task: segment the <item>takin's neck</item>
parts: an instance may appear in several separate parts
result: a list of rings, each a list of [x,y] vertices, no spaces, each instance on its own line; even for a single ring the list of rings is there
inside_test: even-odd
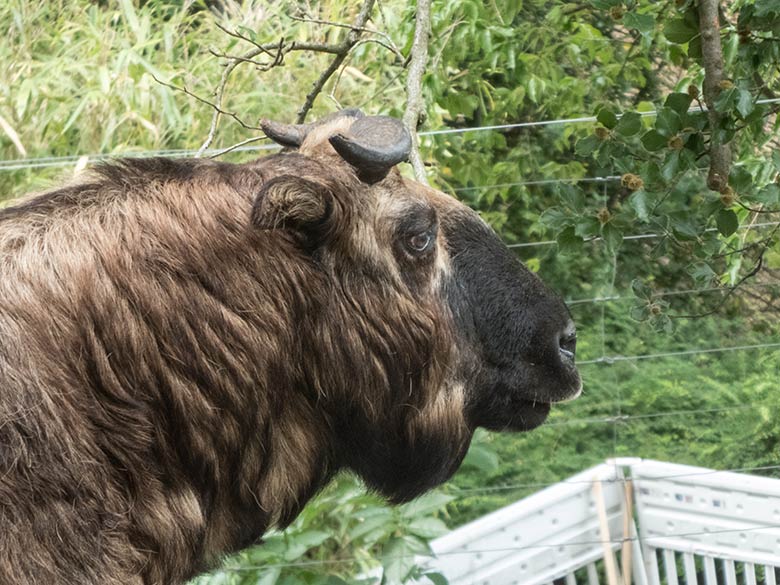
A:
[[[157,370],[170,377],[170,384],[156,393],[154,411],[164,416],[156,425],[167,428],[153,449],[164,455],[159,462],[166,502],[178,520],[172,528],[179,536],[156,534],[153,550],[171,550],[154,563],[166,568],[192,550],[192,565],[187,577],[216,563],[223,555],[255,543],[269,527],[287,525],[336,470],[327,425],[320,410],[302,390],[304,382],[299,371],[303,363],[298,329],[309,313],[316,312],[317,276],[284,238],[251,236],[247,253],[224,251],[210,273],[194,271],[171,310],[169,341],[162,331],[155,335],[159,353]],[[184,542],[186,547],[176,552],[170,544]],[[157,521],[155,510],[151,509],[150,525]]]

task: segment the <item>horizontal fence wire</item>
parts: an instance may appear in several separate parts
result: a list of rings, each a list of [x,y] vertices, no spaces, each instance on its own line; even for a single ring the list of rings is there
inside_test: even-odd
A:
[[[541,246],[547,246],[557,244],[556,240],[545,240],[543,241],[507,244],[507,248],[525,248]],[[650,233],[642,234],[628,235],[623,237],[623,241],[631,241],[660,238],[665,234]],[[738,231],[754,229],[755,228],[772,227],[780,225],[780,222],[759,222],[754,224],[744,225],[740,225],[737,229]],[[597,242],[603,239],[600,237],[589,238],[584,240],[586,242]],[[708,228],[703,231],[709,233],[717,231],[717,228]]]
[[[731,528],[718,530],[698,531],[658,535],[626,537],[611,539],[585,540],[581,541],[531,545],[452,551],[444,551],[436,553],[436,558],[454,556],[472,555],[476,556],[493,553],[509,553],[527,550],[542,550],[559,549],[564,547],[601,546],[608,546],[615,547],[627,542],[637,542],[644,543],[658,539],[678,538],[724,534],[729,534],[778,529],[780,524],[768,524],[763,526],[754,526],[739,528]],[[311,567],[352,563],[357,563],[366,560],[355,557],[347,558],[300,561],[287,563],[271,563],[264,565],[246,565],[222,567],[214,572],[241,572],[274,569]],[[427,556],[417,553],[391,555],[383,557],[383,561],[417,558],[423,558]]]
[[[744,284],[737,286],[725,286],[702,288],[660,291],[652,294],[650,299],[663,298],[673,296],[684,296],[716,292],[727,293],[737,290],[746,290],[770,288],[780,288],[780,282],[776,283],[760,283]],[[598,297],[571,299],[565,301],[568,306],[574,306],[584,304],[637,300],[645,300],[633,295],[608,295]]]
[[[596,416],[580,418],[573,418],[560,421],[547,422],[541,428],[550,428],[579,425],[600,424],[626,423],[638,420],[656,419],[660,418],[690,416],[696,414],[708,414],[751,410],[765,406],[770,406],[770,403],[754,403],[731,406],[669,411],[658,411],[649,413],[633,415],[627,414],[607,414],[600,416]]]
[[[57,166],[66,166],[76,163],[84,157],[90,160],[97,160],[112,157],[166,156],[173,157],[183,157],[192,156],[198,153],[198,149],[161,149],[155,150],[84,154],[60,156],[51,156],[0,160],[0,171],[16,170]],[[597,121],[595,116],[577,117],[513,123],[507,124],[457,128],[447,128],[420,132],[419,136],[432,136],[490,131],[495,131],[539,127],[564,125],[574,125],[592,123]],[[232,152],[244,152],[270,150],[279,149],[279,145],[255,145],[234,148]],[[769,98],[755,101],[756,105],[762,105],[780,103],[780,98]],[[210,149],[202,153],[208,156],[222,153],[225,149]],[[651,117],[657,115],[657,110],[637,112],[644,117]],[[689,111],[693,112],[707,111],[706,107],[695,107]]]
[[[576,365],[609,364],[628,361],[635,361],[673,357],[718,353],[736,351],[741,351],[774,348],[780,348],[780,342],[770,343],[735,346],[724,346],[709,348],[705,348],[648,354],[630,355],[626,356],[622,355],[603,356],[598,358],[580,361],[576,361]]]
[[[531,180],[515,182],[501,183],[486,185],[462,187],[451,189],[452,192],[458,193],[477,190],[484,190],[492,188],[505,188],[519,186],[535,186],[555,184],[601,183],[621,181],[622,176],[618,175],[600,177],[580,177],[560,178]]]
[[[593,484],[592,480],[560,480],[562,481],[514,483],[478,488],[454,488],[452,494],[457,498],[488,493],[526,489],[542,489],[558,485],[576,485]],[[669,480],[693,478],[723,473],[750,473],[780,470],[780,465],[765,465],[763,466],[753,466],[723,469],[709,469],[702,471],[654,476],[652,480]],[[603,484],[618,483],[624,483],[627,478],[620,477],[601,479]],[[622,466],[616,457],[616,463],[618,467]],[[634,483],[641,481],[634,479]]]

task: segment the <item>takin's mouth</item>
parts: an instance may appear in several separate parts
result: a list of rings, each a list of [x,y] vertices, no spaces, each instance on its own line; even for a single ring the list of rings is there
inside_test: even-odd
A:
[[[511,425],[512,429],[520,431],[530,431],[542,425],[550,413],[551,407],[551,403],[527,400],[520,400],[517,406],[517,409]]]
[[[521,399],[517,401],[515,413],[511,426],[511,428],[521,431],[527,431],[532,430],[543,424],[547,418],[553,405],[572,401],[576,399],[581,395],[582,389],[581,381],[576,390],[564,398],[547,401]]]

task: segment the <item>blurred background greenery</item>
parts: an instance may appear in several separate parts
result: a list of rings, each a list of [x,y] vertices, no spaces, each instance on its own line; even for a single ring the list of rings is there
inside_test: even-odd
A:
[[[712,134],[705,116],[687,111],[697,103],[703,75],[695,4],[691,0],[551,2],[536,0],[434,0],[430,63],[423,81],[427,117],[422,127],[422,151],[432,182],[479,211],[526,263],[569,300],[579,331],[578,357],[586,387],[582,399],[556,409],[545,427],[526,435],[480,433],[461,471],[443,488],[402,508],[390,508],[346,475],[325,490],[286,531],[269,534],[263,544],[226,560],[223,569],[195,580],[199,584],[284,584],[401,583],[420,575],[413,555],[427,555],[429,539],[612,456],[638,456],[727,470],[777,465],[780,456],[780,375],[778,311],[778,173],[776,100],[780,54],[780,10],[769,0],[723,2],[723,41],[727,79],[718,106],[725,120],[716,131],[734,144],[735,162],[728,192],[706,190],[707,143]],[[4,1],[0,13],[0,203],[74,177],[87,161],[104,156],[193,155],[207,137],[213,109],[175,86],[212,101],[228,60],[217,55],[241,55],[258,42],[337,42],[347,31],[334,23],[351,23],[360,4],[344,0],[302,1],[216,0]],[[405,105],[404,66],[414,27],[414,6],[400,0],[382,0],[373,7],[368,31],[316,100],[310,119],[344,107],[400,116]],[[254,127],[262,116],[291,122],[331,55],[304,51],[287,53],[283,65],[261,72],[253,62],[237,66],[226,85],[223,107]],[[261,134],[223,116],[211,148],[221,149]],[[221,156],[236,163],[264,154],[262,141]],[[507,124],[514,127],[467,132],[463,129]],[[647,356],[643,359],[603,359],[617,356]]]

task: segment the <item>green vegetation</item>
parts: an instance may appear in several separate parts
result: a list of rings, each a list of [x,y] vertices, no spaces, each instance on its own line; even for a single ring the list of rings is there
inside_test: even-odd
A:
[[[437,0],[433,5],[429,72],[424,78],[427,118],[421,130],[452,129],[597,116],[597,120],[423,136],[422,150],[432,182],[478,209],[509,244],[555,239],[558,244],[518,248],[518,255],[568,299],[619,298],[571,305],[579,327],[579,360],[777,343],[780,252],[775,235],[780,196],[777,142],[780,45],[780,11],[773,0],[741,0],[721,5],[725,79],[714,102],[717,120],[697,110],[705,74],[696,1],[602,0],[574,3],[533,0]],[[727,469],[776,465],[780,456],[778,348],[769,348],[584,364],[585,394],[580,400],[557,408],[546,427],[527,435],[480,434],[461,472],[441,490],[403,508],[392,509],[345,477],[326,489],[285,532],[268,535],[263,545],[226,560],[225,569],[195,580],[200,585],[264,583],[333,585],[377,581],[376,568],[388,585],[415,575],[414,554],[426,555],[429,538],[614,455],[638,456]],[[303,2],[149,0],[112,2],[11,0],[0,5],[0,24],[6,37],[0,51],[0,160],[33,159],[99,153],[124,155],[152,150],[197,149],[208,135],[213,109],[168,83],[213,101],[226,61],[210,53],[241,55],[258,42],[337,42],[347,32],[341,27],[292,19]],[[400,116],[405,102],[402,59],[385,45],[392,43],[407,56],[414,27],[414,9],[399,0],[386,0],[374,6],[367,41],[357,45],[314,103],[313,117],[344,106]],[[236,67],[225,90],[224,108],[252,127],[262,115],[291,121],[330,56],[302,50],[285,55],[284,65],[260,72],[251,62]],[[78,157],[63,166],[0,165],[0,201],[72,176]],[[708,181],[712,142],[729,144],[734,159],[729,175],[715,190]],[[360,6],[341,0],[324,0],[308,14],[322,21],[351,22]],[[259,134],[223,115],[213,147],[226,147]],[[258,153],[232,152],[223,158],[244,161]],[[582,178],[614,176],[623,178],[581,183]],[[650,233],[659,237],[625,240],[623,236]],[[250,40],[228,36],[217,24]]]

